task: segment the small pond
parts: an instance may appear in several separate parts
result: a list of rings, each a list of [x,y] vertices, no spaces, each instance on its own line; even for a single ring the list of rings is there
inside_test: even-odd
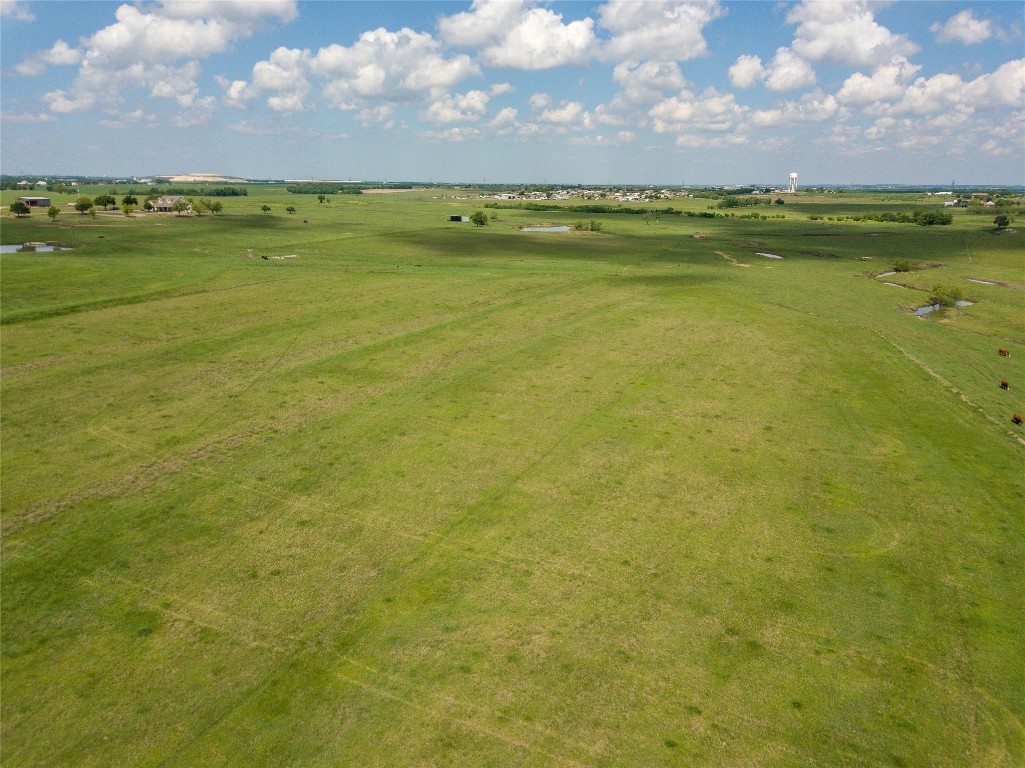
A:
[[[9,245],[0,245],[0,253],[27,253],[42,252],[63,251],[70,250],[70,248],[50,245],[24,245],[13,244]]]
[[[936,304],[932,305],[928,305],[920,308],[915,311],[915,316],[923,316],[941,308],[941,304]],[[961,307],[972,306],[975,302],[963,301],[957,301],[955,306]]]
[[[521,231],[526,232],[566,232],[570,230],[569,225],[563,225],[561,226],[537,227],[525,227],[521,228]]]

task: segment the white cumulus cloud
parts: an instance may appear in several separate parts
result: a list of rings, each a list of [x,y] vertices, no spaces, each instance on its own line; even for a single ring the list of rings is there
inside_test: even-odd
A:
[[[713,88],[708,88],[699,96],[686,91],[661,101],[648,111],[655,133],[688,133],[693,130],[713,132],[725,132],[739,128],[750,109],[737,103],[733,94],[719,92]]]
[[[440,36],[450,45],[467,46],[479,49],[478,58],[487,65],[527,70],[537,70],[569,65],[582,65],[592,57],[598,45],[593,29],[594,21],[588,18],[563,24],[563,16],[547,8],[533,7],[532,3],[503,0],[475,0],[470,11],[439,19],[438,26]]]
[[[943,24],[935,23],[928,28],[936,35],[937,42],[946,43],[957,41],[967,45],[983,42],[993,36],[994,32],[992,22],[984,19],[976,19],[971,10],[965,10],[951,17]]]
[[[416,32],[406,27],[396,32],[379,28],[362,34],[357,42],[350,46],[334,44],[320,49],[310,60],[309,65],[312,73],[325,80],[324,95],[333,106],[343,109],[357,108],[367,99],[401,102],[421,101],[433,94],[437,96],[468,77],[481,73],[479,68],[465,53],[447,58],[441,51],[440,43],[429,34]]]
[[[920,49],[905,35],[896,35],[875,21],[872,6],[867,0],[833,0],[829,3],[818,0],[804,0],[789,12],[787,22],[798,25],[791,49],[801,57],[812,62],[822,61],[873,68],[887,64],[896,57],[908,57]]]
[[[448,45],[467,47],[482,47],[501,39],[507,31],[514,27],[520,20],[530,4],[524,0],[474,0],[469,11],[438,19],[438,29],[441,37]]]
[[[686,85],[686,81],[678,65],[674,62],[665,62],[649,61],[641,62],[628,60],[617,64],[613,71],[613,80],[621,89],[619,96],[623,103],[638,105],[650,104],[662,98],[666,93],[683,89]]]
[[[368,107],[361,110],[357,115],[357,119],[363,127],[368,128],[372,126],[379,126],[389,131],[396,124],[392,118],[395,112],[395,107],[390,104],[384,104],[373,107]]]
[[[604,55],[614,60],[641,59],[664,62],[689,60],[704,55],[709,51],[702,32],[709,23],[723,15],[724,11],[717,0],[650,0],[644,3],[633,0],[610,0],[599,8],[599,25],[613,34],[604,47]]]
[[[1020,108],[1025,102],[1025,58],[1005,63],[992,73],[985,74],[966,82],[957,74],[942,73],[929,78],[920,77],[905,87],[900,98],[887,103],[875,103],[870,111],[891,115],[913,114],[924,115],[955,109],[974,110],[985,110],[1005,108]]]
[[[196,60],[226,51],[234,42],[250,37],[263,20],[276,18],[287,22],[296,16],[296,3],[274,0],[246,3],[235,0],[208,2],[204,0],[170,0],[158,6],[120,5],[115,12],[115,22],[82,39],[80,49],[74,49],[60,41],[34,60],[46,64],[81,64],[76,78],[70,89],[59,89],[44,95],[43,99],[54,112],[84,111],[100,104],[116,103],[125,87],[146,87],[156,97],[173,99],[182,107],[192,109],[197,105],[199,65]],[[194,124],[195,116],[181,119],[183,124]]]
[[[442,131],[422,131],[419,135],[423,138],[429,141],[440,143],[445,142],[453,142],[457,143],[469,140],[478,139],[483,135],[480,129],[470,126],[463,126],[450,128]]]
[[[736,87],[744,89],[752,86],[764,78],[764,69],[760,57],[753,55],[741,55],[734,64],[729,67],[728,72],[731,83]]]
[[[551,96],[547,93],[539,92],[531,95],[528,100],[528,104],[535,110],[541,110],[549,106],[552,102]]]
[[[422,115],[423,119],[435,123],[471,122],[479,120],[486,112],[490,98],[489,94],[481,90],[472,90],[462,94],[446,94],[432,103]]]
[[[557,107],[551,107],[540,112],[538,116],[538,120],[548,123],[571,124],[578,122],[584,117],[585,113],[582,102],[577,101],[564,101]]]
[[[306,72],[310,56],[309,51],[280,47],[273,51],[267,60],[255,63],[252,70],[251,82],[240,89],[233,83],[225,90],[226,101],[231,104],[271,93],[267,100],[267,105],[276,112],[302,112],[308,109],[307,99],[311,91],[311,86],[306,76]]]
[[[789,91],[809,86],[815,83],[816,75],[810,64],[791,50],[786,48],[779,48],[770,64],[764,69],[764,79],[766,88],[775,91]]]
[[[0,0],[0,17],[21,21],[35,21],[35,16],[26,6],[26,4],[17,0]]]
[[[496,129],[503,129],[515,125],[517,121],[518,111],[515,107],[505,107],[498,112],[493,119],[489,122],[489,126]]]
[[[862,105],[899,99],[903,95],[906,85],[921,68],[901,57],[875,70],[870,76],[859,72],[851,75],[843,84],[836,97],[844,104]]]
[[[41,112],[39,113],[3,113],[2,118],[3,122],[8,123],[33,124],[55,122],[56,118],[49,113]]]
[[[276,18],[286,23],[294,20],[298,15],[298,5],[296,0],[162,0],[162,15],[170,17],[192,19],[214,17],[244,23],[257,22],[266,18]]]
[[[217,110],[217,99],[211,95],[190,101],[189,109],[178,114],[172,120],[173,125],[180,128],[186,128],[205,124],[209,122]]]
[[[842,109],[836,97],[830,94],[814,93],[804,94],[798,101],[788,101],[778,108],[755,110],[751,116],[751,123],[756,126],[763,127],[771,127],[796,124],[806,122],[816,122],[834,119],[839,116]]]
[[[82,51],[71,47],[64,40],[57,40],[50,50],[45,51],[18,64],[15,69],[19,74],[33,76],[41,74],[49,65],[77,65],[82,59]]]

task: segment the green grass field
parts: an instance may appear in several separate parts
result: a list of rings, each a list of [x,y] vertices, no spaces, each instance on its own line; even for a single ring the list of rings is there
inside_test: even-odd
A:
[[[9,218],[4,194],[3,242],[66,242],[72,251],[2,256],[2,749],[6,766],[987,766],[1025,765],[1025,433],[1010,417],[1025,410],[1025,233],[994,233],[991,221],[957,212],[953,226],[807,221],[809,213],[858,212],[858,200],[796,199],[768,211],[786,220],[701,219],[502,210],[486,228],[446,221],[482,207],[450,190],[317,199],[254,186],[248,198],[226,198],[223,216],[116,215]],[[960,286],[975,305],[919,318],[912,314],[936,282]],[[520,225],[599,219],[602,232],[519,233]],[[899,257],[936,266],[878,279]]]

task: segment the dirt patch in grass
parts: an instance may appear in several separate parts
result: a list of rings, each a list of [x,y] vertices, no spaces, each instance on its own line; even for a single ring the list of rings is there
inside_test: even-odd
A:
[[[721,251],[715,251],[715,254],[726,260],[730,263],[735,266],[744,267],[750,267],[750,265],[738,262],[737,260],[725,253]]]

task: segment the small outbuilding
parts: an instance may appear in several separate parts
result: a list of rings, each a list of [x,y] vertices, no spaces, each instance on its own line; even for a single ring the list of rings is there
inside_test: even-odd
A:
[[[25,196],[16,198],[18,202],[21,202],[30,207],[38,207],[49,208],[51,205],[51,199],[46,197],[32,197]]]
[[[449,222],[469,222],[471,217],[466,216],[451,215],[449,218]]]

